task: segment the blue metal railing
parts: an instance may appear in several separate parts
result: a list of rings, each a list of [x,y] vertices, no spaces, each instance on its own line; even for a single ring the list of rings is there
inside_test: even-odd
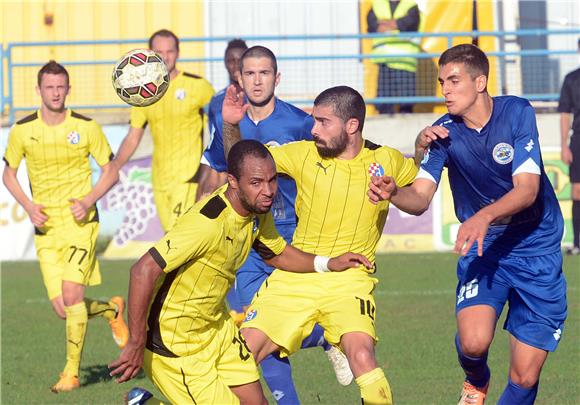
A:
[[[452,46],[454,38],[461,37],[477,38],[486,37],[512,37],[566,35],[580,36],[580,29],[553,30],[539,29],[513,31],[482,31],[427,33],[406,32],[395,34],[378,33],[366,34],[291,35],[285,36],[244,36],[245,41],[303,41],[338,40],[358,40],[391,37],[420,39],[425,38],[447,38],[447,46]],[[37,106],[26,106],[14,105],[14,70],[22,68],[43,66],[45,61],[18,62],[13,60],[13,49],[35,47],[124,45],[133,44],[146,45],[147,39],[128,39],[126,40],[102,40],[46,42],[15,42],[7,44],[7,48],[0,47],[0,60],[7,62],[1,64],[2,76],[7,78],[6,88],[2,79],[0,83],[0,115],[7,107],[9,111],[9,120],[13,123],[15,111],[35,110]],[[360,54],[343,54],[339,55],[280,55],[278,61],[314,61],[347,60],[361,61],[382,58],[382,55]],[[502,51],[488,52],[487,56],[500,58],[509,57],[531,57],[575,55],[576,49],[558,49],[554,50],[542,49],[524,50],[516,51]],[[366,98],[367,102],[372,104],[385,103],[437,103],[443,100],[437,96],[415,96],[413,97],[384,97]],[[73,60],[59,62],[66,66],[88,66],[113,65],[117,60]],[[180,39],[180,43],[196,43],[226,42],[232,37],[193,37]],[[127,107],[124,103],[117,104],[96,104],[71,105],[72,108],[106,109]],[[204,58],[182,58],[179,62],[204,63],[222,63],[222,57],[208,57]],[[555,93],[521,95],[531,100],[556,100],[559,95]],[[410,54],[387,55],[391,57],[406,57],[410,56],[420,59],[439,58],[439,53],[422,53],[409,55]],[[309,104],[312,99],[298,99],[286,98],[286,100],[298,104]]]

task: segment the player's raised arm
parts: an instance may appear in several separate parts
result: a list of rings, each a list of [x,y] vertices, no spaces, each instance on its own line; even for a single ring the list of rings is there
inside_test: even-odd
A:
[[[127,381],[135,377],[141,368],[143,361],[143,355],[146,342],[146,322],[149,304],[154,291],[155,281],[164,272],[152,255],[148,252],[140,258],[138,262],[133,265],[131,269],[128,301],[129,339],[127,344],[120,354],[119,358],[108,365],[111,376],[117,376],[117,381],[120,383]]]
[[[234,85],[230,85],[227,89],[222,108],[223,128],[223,134],[224,154],[227,159],[230,150],[233,145],[241,139],[241,133],[238,125],[244,116],[250,105],[246,103],[245,104],[243,91],[238,91]]]

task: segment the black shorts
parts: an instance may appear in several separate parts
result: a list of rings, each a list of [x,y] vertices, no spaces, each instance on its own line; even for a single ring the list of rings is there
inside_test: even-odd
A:
[[[573,183],[580,183],[580,134],[574,134],[571,139],[570,146],[571,151],[573,156],[573,160],[570,166],[569,170],[570,182]]]

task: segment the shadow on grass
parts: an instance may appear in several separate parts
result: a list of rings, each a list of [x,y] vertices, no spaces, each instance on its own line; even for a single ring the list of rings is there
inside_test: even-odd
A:
[[[106,365],[93,365],[91,366],[81,367],[81,371],[80,375],[83,377],[83,381],[82,386],[86,386],[99,383],[113,380],[113,377],[109,376],[110,371]],[[132,380],[139,380],[145,378],[145,373],[141,370],[137,376]]]

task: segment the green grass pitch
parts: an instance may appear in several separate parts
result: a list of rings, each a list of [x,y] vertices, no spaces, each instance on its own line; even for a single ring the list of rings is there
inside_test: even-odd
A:
[[[462,380],[462,374],[457,364],[453,338],[455,331],[454,310],[455,264],[457,258],[451,254],[393,254],[379,256],[377,278],[381,280],[376,291],[378,343],[376,350],[378,360],[390,381],[396,404],[453,404],[457,399]],[[56,380],[65,362],[64,322],[56,318],[47,300],[37,262],[18,263],[6,262],[1,266],[1,404],[120,404],[125,392],[133,386],[138,385],[157,392],[143,374],[129,383],[117,384],[108,376],[107,363],[116,358],[119,352],[110,335],[110,330],[103,318],[90,321],[81,367],[81,389],[70,393],[52,394],[48,389]],[[568,319],[558,351],[549,356],[543,371],[537,403],[547,405],[580,404],[580,257],[565,257],[564,268],[568,283]],[[292,357],[294,379],[303,404],[360,404],[356,383],[345,388],[338,385],[322,349],[315,348],[301,351]],[[503,317],[498,323],[498,328],[489,359],[492,375],[488,404],[495,404],[505,385],[508,366],[508,334],[502,329]],[[101,261],[103,285],[87,289],[87,295],[94,298],[104,298],[118,294],[127,296],[129,261]]]

